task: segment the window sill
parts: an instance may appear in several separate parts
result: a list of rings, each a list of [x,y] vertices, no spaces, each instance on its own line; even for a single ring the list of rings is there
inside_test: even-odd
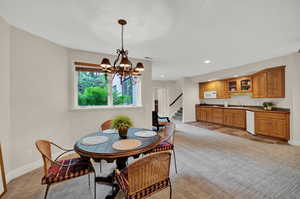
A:
[[[83,107],[85,106],[79,106],[73,107],[72,106],[71,111],[92,110],[112,110],[116,109],[114,110],[123,109],[134,109],[143,108],[143,106],[142,105],[136,106],[130,106],[126,105],[128,106],[89,106]]]

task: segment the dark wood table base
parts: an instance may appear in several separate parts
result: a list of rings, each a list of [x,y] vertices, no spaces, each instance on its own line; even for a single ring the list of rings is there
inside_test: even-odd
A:
[[[112,191],[104,198],[109,199],[114,199],[120,190],[120,189],[115,179],[115,172],[112,172],[111,174],[106,177],[96,177],[95,180],[97,183],[106,184],[112,186]],[[116,161],[118,171],[119,170],[125,169],[128,158],[129,157],[124,157],[122,158],[118,158]],[[133,157],[136,158],[138,158],[138,156]]]

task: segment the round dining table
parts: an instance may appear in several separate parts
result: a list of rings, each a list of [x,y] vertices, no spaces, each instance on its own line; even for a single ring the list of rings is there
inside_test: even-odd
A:
[[[128,158],[131,157],[138,158],[141,154],[146,153],[150,151],[156,147],[160,142],[160,138],[159,134],[149,137],[144,137],[136,136],[135,133],[141,131],[150,131],[150,130],[138,128],[128,128],[128,134],[126,139],[131,139],[138,140],[142,143],[138,147],[130,150],[118,150],[113,148],[113,144],[118,141],[123,140],[125,138],[120,138],[117,132],[115,133],[105,133],[100,131],[86,135],[77,140],[74,146],[74,150],[83,158],[92,159],[96,162],[100,162],[101,160],[105,160],[108,162],[112,162],[116,161],[116,169],[120,170],[124,169],[126,166]],[[106,199],[111,199],[115,197],[119,191],[119,188],[115,181],[114,176],[114,172],[108,176],[104,177],[96,177],[95,182],[109,184],[113,186],[112,193],[106,196]],[[105,136],[108,138],[106,142],[98,144],[93,145],[89,145],[83,144],[83,140],[88,137],[93,137],[96,136]]]

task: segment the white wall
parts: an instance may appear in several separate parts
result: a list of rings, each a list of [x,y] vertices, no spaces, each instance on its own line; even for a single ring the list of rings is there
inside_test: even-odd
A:
[[[9,135],[10,129],[10,29],[9,25],[5,22],[3,18],[0,17],[0,94],[0,142],[2,146],[2,149],[4,160],[5,169],[10,168],[10,163],[9,159],[10,151],[9,149],[11,145],[9,143],[10,139]]]
[[[196,119],[195,109],[195,105],[199,103],[199,93],[198,84],[191,79],[189,78],[182,78],[180,81],[180,83],[183,89],[183,122],[188,122],[195,121]]]
[[[222,79],[232,77],[235,75],[239,75],[252,74],[257,71],[267,68],[284,65],[286,66],[286,75],[285,79],[286,97],[283,99],[254,99],[248,96],[236,96],[231,99],[212,99],[200,100],[203,102],[210,104],[222,104],[228,100],[229,104],[246,105],[261,105],[265,101],[270,101],[274,102],[277,107],[290,108],[291,112],[291,138],[290,143],[295,144],[300,144],[300,105],[299,106],[300,98],[300,53],[293,53],[288,55],[274,58],[258,62],[237,67],[203,75],[193,77],[192,79],[195,83],[206,81],[209,79]]]
[[[132,108],[105,109],[83,110],[76,110],[72,109],[73,95],[73,68],[72,61],[88,61],[96,63],[100,61],[103,56],[113,58],[113,56],[70,49],[60,46],[46,40],[23,31],[14,27],[10,27],[10,76],[8,71],[5,76],[10,85],[4,87],[7,94],[10,90],[10,105],[11,121],[3,120],[7,126],[11,128],[9,133],[10,139],[10,149],[9,166],[7,170],[9,180],[35,168],[41,166],[41,157],[35,147],[34,142],[38,139],[49,139],[68,148],[72,148],[74,143],[80,136],[97,131],[100,124],[104,121],[110,119],[119,114],[125,114],[132,118],[136,127],[151,128],[152,92],[147,92],[147,88],[152,88],[151,72],[151,62],[142,60],[138,60],[132,59],[135,64],[138,61],[143,61],[145,69],[142,79],[142,107]],[[1,107],[6,106],[9,101],[7,98],[6,101],[0,103]],[[0,36],[2,40],[7,39],[1,32]],[[1,76],[2,74],[2,61],[1,63]],[[6,72],[9,67],[5,67]]]
[[[182,107],[182,98],[181,98],[171,107],[169,107],[169,103],[170,105],[182,92],[182,88],[179,84],[178,81],[174,81],[170,80],[169,81],[157,80],[153,80],[152,82],[153,86],[152,91],[154,96],[152,97],[155,99],[157,99],[157,88],[165,88],[167,89],[168,107],[168,116],[171,117]]]

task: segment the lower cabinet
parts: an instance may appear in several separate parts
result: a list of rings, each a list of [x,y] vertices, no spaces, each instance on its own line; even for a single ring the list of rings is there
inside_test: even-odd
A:
[[[212,108],[208,107],[197,107],[196,110],[196,117],[197,121],[203,121],[212,122]]]
[[[285,140],[289,140],[289,114],[285,113],[275,112],[266,112],[257,111],[255,114],[255,133],[258,135],[262,135],[271,137],[278,138]],[[197,121],[202,121],[215,123],[237,128],[246,129],[246,111],[239,109],[222,108],[214,107],[204,107],[196,106],[196,117]]]
[[[224,125],[240,128],[245,129],[246,127],[246,111],[244,110],[235,110],[225,109],[224,112]]]
[[[203,121],[210,122],[218,124],[223,124],[229,126],[246,129],[246,111],[244,110],[239,110],[227,109],[211,107],[199,107],[199,105],[196,109],[196,119],[199,121]]]
[[[255,115],[255,133],[259,135],[269,136],[286,140],[289,140],[289,114],[279,113],[272,113],[256,112]]]
[[[224,113],[223,109],[217,108],[213,108],[211,111],[212,118],[212,122],[215,123],[219,124],[223,124],[224,118]]]

